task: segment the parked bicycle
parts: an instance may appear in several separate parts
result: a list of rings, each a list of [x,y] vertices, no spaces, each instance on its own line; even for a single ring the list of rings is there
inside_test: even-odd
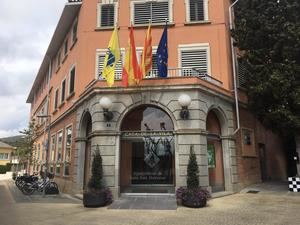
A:
[[[44,192],[44,190],[46,194],[59,194],[58,185],[54,182],[50,180],[54,178],[53,174],[48,173],[46,179],[42,178],[43,179],[38,179],[38,177],[34,175],[30,176],[20,177],[16,183],[17,187],[21,190],[23,194],[28,195],[30,195],[37,191],[38,192]],[[42,176],[43,178],[43,174],[41,174]]]

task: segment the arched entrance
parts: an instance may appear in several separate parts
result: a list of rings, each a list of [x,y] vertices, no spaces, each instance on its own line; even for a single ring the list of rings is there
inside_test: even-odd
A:
[[[208,113],[206,124],[206,129],[208,133],[207,140],[207,150],[208,160],[209,180],[209,184],[212,188],[212,192],[217,192],[226,190],[225,189],[224,169],[223,160],[223,154],[221,138],[221,128],[219,120],[217,116],[213,110]]]
[[[170,193],[174,192],[175,180],[175,165],[174,134],[173,136],[174,127],[171,119],[167,113],[157,107],[149,105],[142,105],[130,111],[123,120],[121,126],[121,143],[120,166],[120,182],[121,192],[140,193]]]
[[[82,146],[84,150],[84,162],[83,169],[84,167],[83,176],[83,185],[82,187],[84,191],[87,187],[88,182],[90,177],[90,170],[91,150],[91,139],[90,139],[92,131],[92,118],[90,113],[89,112],[85,112],[81,122],[81,127],[80,132],[81,130],[80,137],[84,140],[84,144]]]

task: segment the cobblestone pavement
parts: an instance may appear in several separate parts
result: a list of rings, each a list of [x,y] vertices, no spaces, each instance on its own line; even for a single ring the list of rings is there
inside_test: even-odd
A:
[[[58,202],[57,198],[43,198],[38,196],[31,198],[25,199],[18,195],[21,193],[12,191],[13,187],[9,185],[8,181],[0,181],[0,225],[96,225],[100,224],[107,225],[155,225],[220,225],[300,225],[300,193],[284,195],[276,194],[276,192],[266,194],[260,193],[255,194],[245,193],[236,194],[225,197],[209,200],[207,208],[195,209],[180,207],[176,210],[165,211],[145,210],[113,210],[105,208],[89,209],[84,208],[79,200],[72,199],[64,200],[63,196]],[[20,197],[23,201],[17,201]]]

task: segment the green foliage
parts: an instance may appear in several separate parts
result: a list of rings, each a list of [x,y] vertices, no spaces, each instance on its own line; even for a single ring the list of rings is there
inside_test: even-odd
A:
[[[190,151],[189,160],[187,170],[187,188],[189,189],[198,188],[199,186],[199,180],[198,173],[199,175],[199,170],[197,162],[195,153],[194,152],[193,147],[191,144]]]
[[[0,165],[0,174],[5,174],[5,173],[10,171],[11,169],[11,165],[13,164],[8,163],[5,165]]]
[[[103,187],[102,183],[103,173],[102,162],[102,158],[100,154],[99,146],[97,144],[97,148],[95,152],[92,164],[92,175],[90,181],[89,179],[88,187],[92,190],[101,190]]]
[[[236,26],[232,33],[235,40],[235,45],[240,49],[240,60],[247,68],[246,74],[247,78],[247,90],[249,98],[249,107],[256,115],[261,122],[272,130],[284,135],[294,134],[300,131],[300,12],[300,0],[274,0],[270,1],[252,0],[241,0],[235,9],[235,22]]]
[[[20,162],[21,165],[24,162],[31,161],[32,159],[32,153],[34,149],[34,143],[36,136],[36,131],[35,120],[31,120],[33,121],[29,122],[28,128],[27,128],[22,131],[20,131],[24,136],[20,142],[16,143],[17,148],[16,151],[16,155],[18,155]]]

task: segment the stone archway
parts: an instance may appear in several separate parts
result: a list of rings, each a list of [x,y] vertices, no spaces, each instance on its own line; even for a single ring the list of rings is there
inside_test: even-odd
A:
[[[208,133],[207,138],[207,149],[208,163],[209,181],[209,185],[212,189],[212,192],[216,192],[225,191],[225,181],[224,172],[223,151],[221,137],[222,130],[221,129],[221,125],[219,120],[215,112],[215,110],[210,110],[207,116],[206,125],[206,129]]]
[[[92,117],[89,111],[87,109],[82,115],[79,127],[79,130],[77,140],[78,153],[77,170],[77,182],[80,190],[84,189],[82,190],[86,189],[87,185],[90,175],[90,171],[91,149],[91,138],[90,138],[92,131]]]
[[[139,193],[152,192],[159,193],[174,192],[175,182],[175,158],[174,135],[173,136],[174,127],[173,123],[169,115],[159,107],[151,105],[140,105],[129,111],[123,118],[120,129],[121,133],[120,162],[120,184],[121,192],[132,192]]]

